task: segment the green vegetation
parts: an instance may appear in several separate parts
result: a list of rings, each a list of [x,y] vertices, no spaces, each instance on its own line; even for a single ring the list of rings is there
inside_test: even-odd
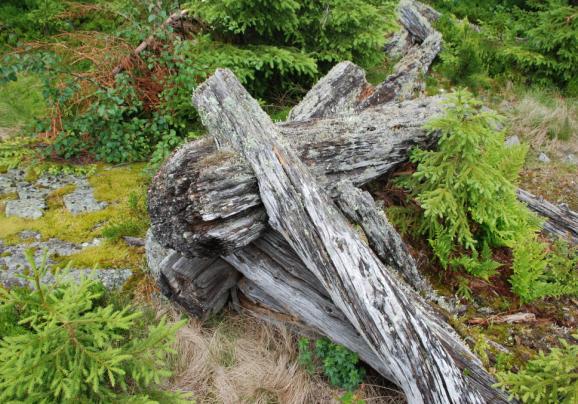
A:
[[[446,114],[427,123],[426,129],[440,136],[437,150],[415,150],[411,156],[412,162],[417,163],[417,169],[412,175],[401,180],[402,184],[410,190],[421,210],[421,218],[417,232],[426,237],[435,255],[443,267],[461,268],[471,275],[489,280],[503,264],[493,259],[492,248],[499,247],[514,248],[513,273],[510,279],[512,291],[521,297],[522,302],[528,302],[548,296],[578,295],[578,275],[575,270],[577,259],[574,251],[560,243],[556,244],[556,251],[548,254],[547,245],[539,242],[536,234],[539,229],[539,220],[516,197],[516,181],[524,160],[525,150],[523,146],[505,146],[504,141],[505,132],[496,130],[501,118],[493,113],[482,111],[482,104],[465,91],[458,91],[450,98]],[[460,294],[465,296],[471,295],[465,285],[460,285]]]
[[[183,1],[91,0],[3,0],[0,7],[0,173],[21,166],[31,181],[44,174],[87,175],[97,199],[109,203],[102,211],[73,215],[64,209],[62,197],[74,189],[70,185],[50,193],[44,218],[34,221],[4,216],[4,203],[17,194],[0,196],[0,240],[6,245],[29,242],[18,236],[24,230],[38,231],[42,241],[55,237],[80,244],[101,236],[105,240],[68,257],[53,257],[60,266],[71,260],[78,267],[132,268],[137,273],[143,266],[142,248],[127,246],[123,236],[143,237],[148,225],[145,201],[147,179],[177,146],[205,133],[190,101],[191,91],[218,67],[230,68],[276,121],[284,119],[290,107],[323,74],[340,60],[351,60],[366,68],[368,80],[375,84],[384,79],[392,63],[384,59],[382,44],[394,29],[394,0],[193,0]],[[500,384],[524,402],[573,402],[577,400],[576,345],[566,344],[531,359],[539,348],[552,348],[553,336],[546,347],[537,345],[545,337],[523,325],[497,324],[469,327],[466,322],[481,305],[498,313],[525,308],[559,328],[572,327],[560,308],[578,294],[577,247],[559,241],[551,243],[538,234],[540,221],[516,200],[515,191],[523,164],[523,188],[576,208],[575,168],[560,159],[545,167],[534,161],[538,151],[573,153],[578,125],[578,47],[578,11],[574,0],[429,0],[444,15],[435,25],[443,33],[444,47],[427,79],[429,95],[454,85],[468,87],[493,108],[506,112],[508,120],[488,111],[465,90],[455,93],[445,115],[429,123],[427,129],[441,136],[437,150],[417,150],[411,155],[417,171],[401,181],[411,194],[398,206],[388,206],[388,217],[403,235],[412,238],[420,255],[434,254],[430,265],[449,292],[470,303],[466,314],[452,322],[460,332],[471,337],[473,349],[486,365],[498,368]],[[130,305],[118,304],[96,282],[69,283],[61,276],[55,288],[0,290],[0,356],[0,401],[89,401],[170,402],[181,397],[160,391],[168,375],[169,347],[177,327],[155,322]],[[282,357],[288,379],[294,355],[269,356],[268,348],[285,343],[280,335],[265,330],[244,340],[235,330],[221,329],[209,338],[199,326],[195,342],[207,338],[204,366],[185,365],[198,380],[210,380],[217,371],[227,375],[250,400],[281,401],[287,385],[299,392],[299,383],[250,385],[251,370],[268,366],[266,373],[274,374]],[[348,390],[340,399],[355,404],[364,373],[355,354],[327,340],[299,340],[299,362],[311,373],[323,373],[332,385]],[[192,18],[167,27],[162,23],[178,9],[187,9]],[[222,387],[194,392],[213,400],[230,386],[222,381]],[[503,147],[506,130],[535,150],[523,146]],[[505,342],[531,333],[535,340],[515,348]],[[513,355],[495,352],[487,336],[507,345]],[[137,56],[131,52],[152,33],[154,40]],[[35,283],[47,268],[32,266],[29,280]],[[263,352],[253,349],[258,340]],[[254,358],[245,354],[249,345]]]
[[[363,380],[365,373],[364,369],[358,366],[359,359],[358,356],[341,345],[335,344],[324,338],[315,340],[313,350],[311,347],[311,341],[306,338],[302,338],[298,341],[299,355],[298,362],[310,373],[315,373],[319,368],[328,379],[331,384],[345,389],[349,391],[355,391]]]
[[[499,386],[507,389],[513,397],[525,403],[559,403],[570,404],[578,401],[578,374],[577,370],[578,356],[578,345],[561,340],[562,348],[554,348],[547,354],[540,352],[536,358],[529,361],[523,370],[517,373],[509,372],[498,372]],[[578,335],[574,335],[574,339],[578,339]]]
[[[516,199],[514,182],[523,163],[526,148],[521,146],[507,148],[504,144],[504,133],[495,130],[499,117],[493,113],[481,111],[482,105],[467,92],[459,90],[449,101],[446,114],[429,122],[425,129],[439,134],[438,149],[433,151],[415,150],[410,159],[418,165],[415,173],[403,182],[410,189],[423,210],[423,219],[420,230],[428,239],[440,262],[446,267],[452,263],[451,258],[463,251],[468,251],[476,257],[480,254],[486,259],[490,259],[487,246],[511,245],[521,233],[537,231],[538,220]]]
[[[18,52],[6,54],[0,73],[0,83],[21,79],[23,73],[34,74],[42,84],[50,118],[39,122],[37,132],[45,133],[44,155],[69,159],[89,158],[111,163],[152,160],[153,169],[178,144],[199,134],[200,126],[190,100],[190,94],[197,84],[218,67],[230,67],[253,94],[266,100],[292,99],[310,87],[316,78],[338,61],[348,59],[371,66],[384,60],[379,51],[384,41],[385,33],[392,28],[394,2],[370,0],[332,0],[325,2],[284,0],[278,2],[230,1],[194,1],[189,5],[195,16],[202,24],[192,32],[178,32],[162,23],[175,9],[176,4],[168,1],[144,7],[131,0],[100,1],[64,3],[48,0],[27,2],[22,6],[16,2],[0,8],[0,15],[13,16],[17,10],[22,15],[7,26],[4,45],[18,45]],[[150,33],[152,25],[156,45],[122,62],[128,47],[134,47]],[[99,32],[89,38],[79,31],[88,27]],[[111,73],[121,62],[129,64],[118,74]],[[38,32],[26,24],[36,20]],[[42,41],[31,46],[31,39]],[[64,31],[67,35],[53,36]]]
[[[522,302],[528,302],[548,296],[557,297],[567,295],[578,296],[578,274],[576,270],[578,266],[578,250],[576,246],[570,246],[567,242],[559,241],[553,244],[552,251],[548,251],[550,246],[546,243],[542,243],[535,240],[522,240],[514,246],[513,274],[510,279],[513,291],[521,298]]]
[[[568,0],[549,0],[545,1],[523,0],[495,0],[483,1],[475,0],[457,1],[435,0],[431,4],[440,10],[447,11],[438,26],[448,44],[441,56],[441,70],[452,82],[466,84],[476,88],[485,83],[483,76],[511,79],[526,84],[534,84],[558,87],[570,95],[578,96],[578,35],[578,22],[575,2]],[[481,28],[475,29],[468,22],[476,24]],[[457,19],[462,17],[467,21],[461,21]]]
[[[184,322],[167,325],[165,318],[157,324],[144,324],[141,312],[129,305],[120,309],[106,302],[103,286],[87,277],[76,282],[67,277],[66,270],[56,274],[56,283],[52,285],[42,284],[41,279],[50,271],[45,260],[37,266],[30,250],[27,257],[31,273],[23,278],[33,284],[35,289],[0,289],[0,354],[3,360],[0,366],[0,400],[4,402],[23,400],[30,402],[72,402],[77,400],[89,402],[105,402],[129,400],[133,402],[184,402],[184,395],[162,391],[159,386],[171,373],[166,364],[166,357],[173,353],[172,347],[177,329],[183,326]]]

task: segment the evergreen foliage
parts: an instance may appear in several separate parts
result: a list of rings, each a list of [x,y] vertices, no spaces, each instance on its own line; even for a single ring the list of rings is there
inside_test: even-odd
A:
[[[521,299],[523,303],[530,302],[545,297],[578,296],[578,248],[560,240],[553,244],[552,251],[549,251],[549,245],[538,241],[535,236],[525,238],[515,244],[514,248],[513,273],[510,279],[512,289]]]
[[[41,122],[35,132],[50,133],[45,155],[67,159],[92,158],[110,163],[120,163],[145,160],[152,156],[152,168],[156,167],[174,147],[198,134],[201,129],[189,97],[194,88],[218,67],[231,68],[252,94],[266,100],[292,99],[306,91],[319,76],[337,62],[346,59],[370,65],[383,60],[382,45],[387,31],[393,27],[395,0],[345,0],[303,1],[241,0],[194,1],[188,6],[196,19],[194,34],[176,35],[171,25],[159,28],[169,15],[182,5],[170,0],[143,4],[135,0],[89,0],[60,4],[50,16],[50,27],[45,30],[42,47],[35,45],[5,57],[0,68],[0,83],[19,79],[23,73],[34,74],[43,79],[43,92],[51,117]],[[155,43],[131,61],[134,65],[110,80],[110,62],[99,57],[78,57],[76,50],[85,40],[71,35],[60,38],[49,35],[88,27],[107,34],[100,37],[95,34],[93,47],[107,47],[111,43],[127,43],[131,49],[154,31]],[[39,10],[60,2],[31,0],[24,5],[15,4],[0,8],[0,14],[12,15],[17,10],[24,19],[37,19]],[[43,37],[32,29],[19,31],[19,20],[7,26],[10,37],[0,37],[5,44],[22,46],[22,41]],[[126,45],[110,51],[111,62],[116,63],[127,54]],[[65,46],[51,46],[62,40]]]
[[[504,147],[504,133],[495,129],[499,119],[496,114],[482,110],[482,105],[466,91],[458,91],[451,97],[445,114],[427,123],[426,129],[439,134],[438,150],[414,150],[410,159],[418,164],[416,172],[404,181],[423,210],[423,219],[419,231],[427,237],[434,252],[444,266],[460,264],[473,267],[462,259],[451,260],[467,251],[476,259],[481,254],[483,261],[490,262],[489,246],[511,246],[520,234],[537,230],[537,219],[516,198],[514,182],[524,161],[525,150],[524,146]],[[471,269],[472,273],[478,271],[486,277],[497,267],[489,262],[481,268]]]
[[[33,290],[24,289],[0,290],[0,396],[2,402],[98,402],[180,402],[185,399],[181,395],[162,391],[157,387],[171,373],[166,365],[166,356],[174,352],[171,347],[176,331],[183,323],[168,325],[164,319],[139,334],[142,313],[129,306],[119,309],[110,304],[105,304],[104,289],[101,284],[86,277],[75,283],[66,272],[56,275],[56,283],[50,286],[42,283],[41,279],[48,274],[49,269],[46,263],[46,255],[41,265],[36,265],[31,250],[27,254],[31,273],[23,278],[35,286]]]
[[[517,373],[507,372],[498,372],[499,387],[507,388],[513,397],[525,403],[569,404],[578,402],[578,345],[569,343],[565,340],[559,340],[563,348],[554,348],[547,354],[541,351],[537,357],[529,361],[525,367]],[[578,335],[573,335],[574,339],[578,339]]]
[[[439,70],[455,83],[466,84],[474,88],[485,84],[484,74],[488,74],[492,77],[503,77],[520,81],[527,84],[552,85],[557,86],[572,96],[578,94],[578,23],[576,3],[571,0],[549,0],[545,1],[525,0],[493,0],[485,1],[475,0],[455,1],[440,0],[432,2],[436,8],[449,12],[441,20],[438,26],[444,37],[445,48],[440,57],[442,62]],[[473,29],[469,24],[470,20],[479,25],[479,30]],[[452,14],[465,20],[457,20]]]
[[[409,189],[422,210],[417,226],[419,234],[426,236],[435,255],[443,267],[461,268],[468,273],[486,280],[495,275],[502,264],[493,259],[492,248],[505,246],[514,249],[511,279],[512,291],[519,295],[523,304],[545,297],[578,296],[578,274],[576,270],[578,259],[576,249],[560,241],[554,244],[549,252],[550,246],[537,240],[540,221],[516,197],[516,182],[526,151],[525,146],[504,146],[504,132],[497,129],[500,118],[494,113],[483,110],[481,103],[475,100],[469,92],[461,90],[451,96],[445,114],[428,122],[425,128],[439,136],[438,148],[434,150],[414,150],[411,155],[411,160],[418,165],[414,174],[401,180],[402,184]],[[394,210],[394,222],[405,216]],[[467,296],[468,292],[463,284],[459,293]]]

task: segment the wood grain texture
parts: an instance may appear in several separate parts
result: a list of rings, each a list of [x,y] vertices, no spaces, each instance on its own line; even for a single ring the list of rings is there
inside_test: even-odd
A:
[[[337,63],[322,79],[320,79],[301,101],[299,104],[292,108],[288,116],[288,121],[298,121],[314,118],[333,117],[347,111],[353,111],[361,99],[365,98],[367,94],[373,92],[372,87],[366,80],[364,70],[358,66],[348,61]]]
[[[341,181],[337,186],[337,195],[335,199],[337,205],[343,214],[351,221],[361,226],[367,238],[370,247],[383,263],[398,271],[400,276],[417,291],[427,294],[433,293],[433,289],[425,277],[421,275],[417,268],[415,261],[407,249],[399,234],[388,221],[382,209],[378,208],[370,194],[356,187],[350,181]]]
[[[517,195],[519,200],[524,203],[533,211],[546,218],[543,228],[544,231],[558,237],[568,239],[574,243],[578,243],[578,213],[571,210],[565,205],[556,205],[540,197],[538,197],[529,192],[522,189],[517,189]]]
[[[369,347],[365,341],[328,297],[316,279],[312,281],[303,281],[303,273],[310,273],[287,243],[275,231],[268,231],[257,242],[230,256],[223,258],[245,276],[238,285],[242,293],[253,302],[282,315],[281,321],[305,327],[327,337],[336,342],[359,354],[361,359],[385,377],[391,379],[386,369],[384,369],[378,357]],[[492,387],[495,381],[484,369],[479,360],[474,356],[446,322],[419,297],[408,288],[407,293],[413,294],[412,301],[424,307],[428,324],[444,344],[461,369],[468,373],[468,382],[472,388],[480,392],[488,403],[507,402],[507,394]],[[290,259],[297,263],[290,274],[286,269],[287,258],[279,259],[278,254],[294,257]],[[283,249],[262,248],[272,238],[277,241],[273,243]],[[265,311],[258,311],[258,317],[265,318]],[[280,322],[280,316],[270,316],[276,322]],[[400,288],[404,287],[401,281]]]
[[[258,238],[265,229],[266,217],[258,192],[257,182],[250,166],[233,150],[219,150],[211,138],[207,137],[182,146],[164,164],[154,178],[149,189],[148,205],[152,228],[156,238],[161,244],[192,256],[214,256],[225,255],[248,244]],[[421,127],[429,118],[442,112],[442,97],[429,97],[422,99],[390,104],[369,109],[358,115],[333,118],[288,122],[277,125],[278,130],[288,139],[299,154],[300,159],[310,167],[319,180],[327,184],[330,193],[334,194],[331,185],[348,178],[356,187],[390,172],[407,160],[409,150],[414,146],[427,147],[435,143],[436,137],[427,134]]]
[[[425,83],[424,78],[434,60],[441,50],[442,40],[441,34],[434,29],[426,17],[421,12],[428,9],[419,5],[413,0],[402,0],[398,7],[398,18],[403,29],[409,33],[415,45],[408,48],[406,42],[399,45],[403,47],[404,55],[400,61],[394,66],[394,72],[375,88],[372,93],[357,105],[356,110],[361,111],[369,107],[390,102],[414,98],[425,91]],[[407,42],[402,33],[398,39]]]
[[[259,192],[269,218],[268,223],[284,237],[307,267],[321,283],[331,299],[362,336],[389,372],[393,381],[402,387],[410,402],[447,403],[480,403],[485,402],[480,392],[472,390],[453,358],[425,322],[421,308],[413,305],[403,290],[398,287],[398,281],[353,231],[326,193],[320,188],[312,175],[296,153],[287,144],[270,119],[250,96],[230,71],[218,69],[215,74],[194,91],[193,101],[206,127],[221,145],[229,143],[244,155],[254,171],[259,183]]]

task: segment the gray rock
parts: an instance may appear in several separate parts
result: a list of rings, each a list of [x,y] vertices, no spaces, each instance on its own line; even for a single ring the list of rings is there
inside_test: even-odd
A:
[[[34,239],[38,241],[41,239],[41,234],[35,231],[27,230],[26,230],[19,233],[20,238],[26,240],[30,239]]]
[[[545,153],[541,152],[538,157],[539,162],[548,163],[551,161],[550,159]]]
[[[6,217],[14,216],[33,220],[38,219],[43,216],[44,210],[46,207],[45,201],[42,199],[21,199],[19,200],[11,200],[6,203],[5,211]]]
[[[77,244],[55,239],[51,239],[47,241],[36,241],[31,243],[25,244],[7,246],[0,240],[0,283],[6,287],[25,286],[32,286],[25,280],[21,278],[21,274],[29,270],[29,265],[26,259],[25,252],[30,248],[34,250],[33,258],[36,265],[41,265],[45,252],[47,253],[47,265],[55,267],[54,256],[68,256],[82,250],[82,245]],[[69,270],[64,276],[69,277],[74,280],[78,280],[83,276],[93,277],[98,280],[102,281],[107,288],[115,288],[121,286],[128,278],[133,273],[128,269],[100,269],[96,270],[80,268],[74,268]],[[50,272],[40,280],[44,284],[52,284],[55,280],[54,275]],[[87,245],[94,245],[95,240]]]
[[[71,193],[64,196],[63,199],[66,209],[74,214],[97,211],[102,209],[107,206],[106,202],[98,202],[94,196],[93,190],[85,179],[77,182],[77,188]]]
[[[174,250],[166,248],[159,244],[154,237],[150,228],[149,229],[146,234],[145,243],[145,251],[147,262],[150,272],[156,280],[159,278],[160,270],[160,263],[168,256],[172,254]]]
[[[572,153],[571,153],[566,156],[565,155],[564,161],[565,163],[573,165],[578,165],[578,157],[576,157],[576,155]]]
[[[110,290],[122,287],[127,280],[132,275],[132,271],[129,269],[71,269],[68,271],[63,273],[62,275],[65,280],[70,280],[78,283],[83,278],[87,278],[102,282],[105,287]],[[50,284],[54,283],[55,279],[54,275],[48,273],[47,276],[42,279],[43,284]]]
[[[12,194],[17,192],[17,189],[12,179],[6,176],[0,175],[0,195]]]
[[[508,147],[510,147],[515,146],[520,144],[520,140],[518,136],[516,135],[512,135],[514,136],[511,136],[506,139],[504,144]]]

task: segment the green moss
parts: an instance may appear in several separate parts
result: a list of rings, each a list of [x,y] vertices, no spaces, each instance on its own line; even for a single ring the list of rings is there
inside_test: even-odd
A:
[[[46,106],[42,92],[42,84],[38,78],[34,76],[28,76],[20,75],[17,81],[0,85],[0,127],[9,128],[14,128],[33,123],[35,119],[43,116],[46,112]]]
[[[142,236],[146,229],[147,214],[144,210],[142,198],[134,195],[144,195],[146,188],[146,178],[142,174],[144,163],[121,167],[99,166],[94,176],[90,177],[89,181],[93,187],[96,199],[106,201],[109,205],[104,210],[73,215],[64,208],[63,196],[73,191],[76,186],[68,185],[53,192],[47,198],[47,209],[43,217],[37,220],[31,220],[15,217],[6,217],[3,208],[0,214],[0,239],[7,244],[22,243],[19,233],[25,230],[39,231],[43,240],[54,238],[76,243],[82,243],[102,236],[102,228],[108,224],[119,223],[129,219],[139,222],[139,231],[132,234]],[[96,265],[100,267],[137,268],[142,264],[142,249],[128,246],[121,240],[117,242],[104,242],[99,246],[87,248],[73,256],[60,258],[62,264],[72,259],[77,266],[92,267]],[[14,199],[14,194],[0,198],[0,207],[9,198]]]
[[[366,68],[366,78],[368,82],[374,85],[380,84],[382,82],[391,74],[393,73],[393,66],[395,65],[395,61],[389,60],[388,58],[384,58],[381,62],[372,66]]]
[[[73,255],[55,258],[58,263],[65,264],[71,261],[73,266],[78,267],[92,267],[96,266],[99,268],[137,268],[142,266],[144,257],[142,247],[130,247],[121,241],[117,242],[104,241],[100,245],[86,248]]]
[[[147,178],[143,173],[146,163],[139,163],[113,168],[106,166],[100,165],[95,174],[89,178],[89,182],[94,189],[94,193],[97,200],[101,200],[114,203],[127,204],[131,191],[137,191],[147,187]]]

